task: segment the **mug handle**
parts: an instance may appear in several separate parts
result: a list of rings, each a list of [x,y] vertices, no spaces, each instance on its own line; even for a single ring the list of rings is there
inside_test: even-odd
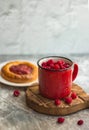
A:
[[[74,81],[78,73],[78,66],[75,62],[74,64],[74,68],[72,76],[72,81]]]

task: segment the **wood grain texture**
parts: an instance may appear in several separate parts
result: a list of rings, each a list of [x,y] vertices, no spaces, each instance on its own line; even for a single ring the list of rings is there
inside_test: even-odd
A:
[[[54,100],[51,100],[44,97],[40,95],[39,90],[39,86],[36,86],[28,87],[26,93],[26,101],[28,106],[34,110],[38,112],[50,115],[67,115],[78,111],[89,107],[89,95],[85,93],[85,92],[81,87],[76,84],[73,84],[72,87],[72,92],[76,92],[77,94],[77,98],[73,100],[71,104],[67,104],[63,101],[65,100],[61,100],[61,104],[58,106],[57,107],[54,103]]]

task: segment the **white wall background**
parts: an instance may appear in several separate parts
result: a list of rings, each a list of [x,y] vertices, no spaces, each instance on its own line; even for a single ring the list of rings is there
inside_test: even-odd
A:
[[[88,0],[0,0],[0,54],[47,54],[72,53],[89,53],[89,19],[88,4]]]

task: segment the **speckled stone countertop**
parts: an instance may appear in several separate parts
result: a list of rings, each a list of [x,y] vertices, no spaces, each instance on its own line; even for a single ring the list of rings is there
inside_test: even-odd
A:
[[[16,87],[10,86],[0,83],[0,130],[60,130],[58,129],[65,130],[84,130],[89,130],[89,109],[86,109],[75,113],[70,115],[65,116],[65,122],[62,124],[58,124],[57,122],[57,118],[60,116],[51,116],[38,113],[27,107],[25,100],[25,92],[27,88],[25,87]],[[89,55],[66,55],[66,57],[71,58],[73,61],[78,63],[79,67],[79,71],[77,79],[74,82],[78,84],[88,93],[89,93]],[[0,63],[10,60],[19,59],[29,60],[37,62],[38,59],[42,57],[43,57],[43,55],[37,56],[19,56],[15,55],[13,56],[7,55],[9,56],[3,55],[1,55],[0,58]],[[19,97],[15,97],[13,96],[13,92],[15,89],[19,89],[20,91],[20,95]],[[78,126],[77,123],[77,122],[79,119],[83,119],[84,120],[84,124],[82,126]]]

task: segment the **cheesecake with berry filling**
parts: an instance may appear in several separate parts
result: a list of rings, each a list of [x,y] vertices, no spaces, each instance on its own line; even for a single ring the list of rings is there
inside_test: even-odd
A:
[[[11,82],[17,83],[21,83],[32,82],[36,80],[38,76],[38,69],[36,65],[30,62],[26,61],[11,61],[13,62],[9,62],[4,65],[1,69],[1,76],[5,79]]]

